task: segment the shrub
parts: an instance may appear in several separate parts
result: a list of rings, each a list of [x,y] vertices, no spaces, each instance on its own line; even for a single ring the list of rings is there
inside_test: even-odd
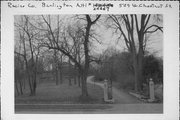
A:
[[[156,57],[152,55],[149,55],[144,57],[143,66],[143,71],[144,81],[142,82],[147,83],[147,79],[152,78],[154,79],[152,80],[156,83],[163,83],[163,63],[162,59],[156,58]]]

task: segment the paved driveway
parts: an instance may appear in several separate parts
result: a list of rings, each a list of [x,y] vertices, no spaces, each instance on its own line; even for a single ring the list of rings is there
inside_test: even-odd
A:
[[[122,104],[128,104],[143,103],[140,101],[136,98],[122,91],[121,91],[118,89],[114,87],[112,88],[113,96],[113,97],[115,101],[115,103]],[[104,87],[103,83],[98,83],[93,81],[93,76],[89,76],[87,79],[87,83],[97,85],[101,87],[103,90],[104,88]]]

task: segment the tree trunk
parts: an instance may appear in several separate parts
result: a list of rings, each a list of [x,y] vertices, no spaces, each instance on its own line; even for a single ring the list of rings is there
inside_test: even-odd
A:
[[[17,94],[17,96],[19,96],[19,92],[17,82],[15,82],[15,86]]]
[[[135,62],[134,60],[134,70],[135,84],[135,91],[141,91],[143,89],[142,86],[143,75],[142,72],[142,63],[141,62],[136,60]]]
[[[33,89],[32,89],[31,76],[30,75],[28,75],[28,83],[29,83],[29,88],[30,88],[30,97],[32,94],[33,93]],[[29,73],[28,73],[29,74]]]
[[[36,95],[36,91],[37,83],[37,75],[35,70],[34,76],[33,89],[33,95]]]
[[[75,86],[77,84],[76,77],[77,76],[76,72],[77,74],[76,69],[76,64],[74,67],[74,82]]]
[[[87,76],[89,68],[89,59],[90,61],[89,56],[89,50],[88,46],[89,42],[89,35],[92,24],[91,20],[89,16],[90,15],[86,15],[87,21],[86,32],[85,36],[85,40],[83,44],[84,46],[84,51],[85,59],[85,63],[83,71],[81,72],[82,74],[81,73],[82,77],[82,81],[81,79],[82,85],[82,97],[85,98],[88,96],[87,86],[87,82],[86,79],[87,81]]]
[[[68,77],[69,81],[69,86],[71,86],[72,85],[71,80],[71,73],[72,75],[71,69],[71,65],[70,58],[68,62],[69,62],[69,79]]]
[[[82,81],[81,79],[82,84],[81,89],[82,87],[82,98],[86,98],[88,95],[87,87],[87,83],[86,79],[87,81],[87,76],[85,72],[82,76]]]
[[[138,87],[139,85],[139,90],[142,91],[143,89],[143,84],[142,86],[143,80],[143,59],[144,55],[143,52],[143,48],[141,48],[139,49],[138,58],[138,75],[139,83]]]
[[[78,74],[78,86],[81,87],[81,76],[79,71]]]
[[[64,83],[63,82],[62,71],[62,67],[60,67],[59,73],[60,77],[59,75],[60,80],[60,84]]]
[[[17,80],[19,81],[20,93],[22,95],[23,95],[23,91],[22,80]]]
[[[138,84],[139,80],[138,82],[139,79],[138,76],[139,68],[138,70],[138,65],[137,58],[135,54],[133,54],[133,60],[134,74],[134,80],[135,78],[134,83],[135,81],[134,85],[136,85],[134,87],[135,91],[138,91],[139,87],[139,82]]]
[[[56,85],[60,84],[59,83],[58,74],[57,66],[55,69],[55,75]]]
[[[143,43],[144,39],[144,35],[143,31],[140,30],[138,34],[139,48],[137,56],[138,70],[138,90],[141,91],[142,91],[143,87],[142,83],[143,81],[143,60],[144,54],[143,50],[144,52]]]
[[[63,56],[61,54],[60,58],[59,69],[59,73],[60,77],[59,75],[60,80],[60,84],[64,83],[63,82],[62,73],[63,70],[61,69],[63,68],[62,65],[62,60]]]
[[[35,65],[33,60],[32,73],[31,77],[32,75],[31,79],[32,77],[31,82],[32,90],[30,95],[33,96],[37,95],[36,94],[37,80],[37,70],[36,63]]]
[[[37,83],[35,81],[33,84],[33,94],[35,97],[36,93],[36,89]]]
[[[79,67],[78,66],[77,72],[78,76],[77,74],[78,78],[78,86],[81,87],[81,71]],[[78,54],[79,65],[80,64],[81,64],[80,54]]]
[[[135,91],[140,91],[144,88],[142,88],[143,74],[143,70],[142,72],[143,68],[143,50],[141,49],[139,49],[139,51],[137,55],[135,53],[131,53],[133,54],[133,64],[134,70],[135,84]]]
[[[26,76],[24,76],[23,79],[24,79],[23,82],[23,89],[27,88],[26,87]]]

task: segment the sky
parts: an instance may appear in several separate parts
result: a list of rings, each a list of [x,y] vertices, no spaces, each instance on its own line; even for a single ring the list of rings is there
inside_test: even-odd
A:
[[[105,22],[105,15],[102,15],[97,25],[93,25],[96,26],[91,28],[96,30],[94,31],[98,34],[97,38],[100,42],[101,40],[101,44],[95,41],[93,45],[92,53],[99,54],[100,54],[108,48],[112,48],[111,47],[115,48],[120,51],[122,51],[126,50],[125,42],[124,41],[122,38],[118,40],[117,39],[119,35],[119,31],[118,34],[113,34],[113,30],[112,28],[108,28]],[[159,57],[162,57],[163,55],[163,33],[158,31],[150,35],[147,45],[147,50],[151,53]],[[59,19],[62,20],[64,25],[67,24],[73,24],[71,25],[75,24],[72,22],[75,22],[70,19],[74,17],[75,16],[69,15],[60,15]],[[58,16],[51,16],[51,23],[54,28],[57,26],[57,21],[56,23],[57,17]],[[150,18],[149,24],[153,24],[151,23],[154,22],[153,16],[151,20]],[[19,21],[18,20],[18,17],[16,16],[15,22]],[[37,16],[40,18],[41,18],[41,16]],[[36,19],[38,18],[34,18]],[[37,20],[33,20],[35,21]],[[161,24],[163,24],[162,22]]]
[[[127,49],[125,43],[123,39],[123,36],[121,39],[117,40],[118,35],[119,37],[119,31],[118,34],[113,34],[113,30],[110,28],[104,27],[106,26],[102,26],[97,28],[99,29],[97,31],[99,35],[100,33],[102,44],[96,44],[96,47],[97,51],[101,53],[103,51],[108,48],[112,47],[118,49],[120,51],[128,50]],[[148,51],[156,56],[161,57],[163,56],[163,33],[161,31],[157,31],[154,33],[149,34],[148,40],[147,43],[147,48],[146,48]],[[153,20],[154,19],[150,19],[150,22],[148,23],[152,24]],[[162,22],[161,24],[163,24]]]

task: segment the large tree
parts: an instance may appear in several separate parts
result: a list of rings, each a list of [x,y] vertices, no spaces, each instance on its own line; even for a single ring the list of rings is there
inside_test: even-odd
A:
[[[40,51],[40,47],[36,40],[36,36],[37,38],[39,34],[39,31],[35,29],[29,23],[30,18],[27,16],[20,16],[22,17],[17,17],[16,20],[15,26],[16,31],[19,35],[19,37],[15,39],[20,39],[16,41],[16,45],[20,44],[22,44],[22,48],[24,48],[20,51],[16,51],[15,49],[15,53],[19,55],[23,56],[26,68],[26,72],[28,77],[28,81],[30,90],[30,95],[34,95],[36,94],[37,78],[37,65],[39,57]],[[18,50],[21,49],[16,46],[17,50]]]
[[[131,53],[133,60],[134,75],[135,81],[135,86],[134,86],[136,91],[140,91],[142,88],[143,70],[142,72],[143,64],[143,60],[144,54],[147,44],[147,40],[145,36],[149,34],[154,33],[159,30],[162,31],[163,31],[161,26],[158,25],[157,20],[156,23],[153,21],[153,19],[158,18],[158,19],[162,17],[161,15],[152,15],[148,14],[136,15],[131,14],[129,15],[109,15],[109,18],[113,21],[112,26],[117,30],[115,31],[119,31],[121,37],[123,37],[123,39],[129,52]]]
[[[89,69],[89,65],[91,61],[91,59],[89,55],[89,50],[90,34],[93,24],[94,26],[99,19],[101,15],[84,15],[83,19],[79,19],[75,21],[83,21],[84,24],[81,29],[76,29],[79,33],[80,31],[81,36],[77,36],[75,37],[80,37],[81,40],[82,38],[82,44],[81,42],[77,42],[77,40],[71,38],[74,38],[68,33],[67,35],[67,30],[69,29],[65,26],[62,28],[60,29],[62,30],[61,35],[57,34],[57,29],[64,25],[62,24],[53,29],[53,26],[51,22],[51,16],[46,16],[46,17],[42,15],[43,16],[41,16],[44,22],[47,27],[47,42],[44,42],[44,45],[50,49],[53,49],[58,51],[62,53],[70,59],[78,68],[81,76],[82,92],[82,97],[84,98],[88,96],[87,86],[87,82],[86,82]],[[78,55],[73,54],[76,52],[74,51],[79,52],[77,48],[78,47],[82,47],[83,49],[84,58],[84,62],[82,63],[80,63],[78,53],[76,54]],[[59,37],[56,36],[59,35]],[[63,23],[66,24],[68,23]],[[79,45],[81,46],[78,46]]]

